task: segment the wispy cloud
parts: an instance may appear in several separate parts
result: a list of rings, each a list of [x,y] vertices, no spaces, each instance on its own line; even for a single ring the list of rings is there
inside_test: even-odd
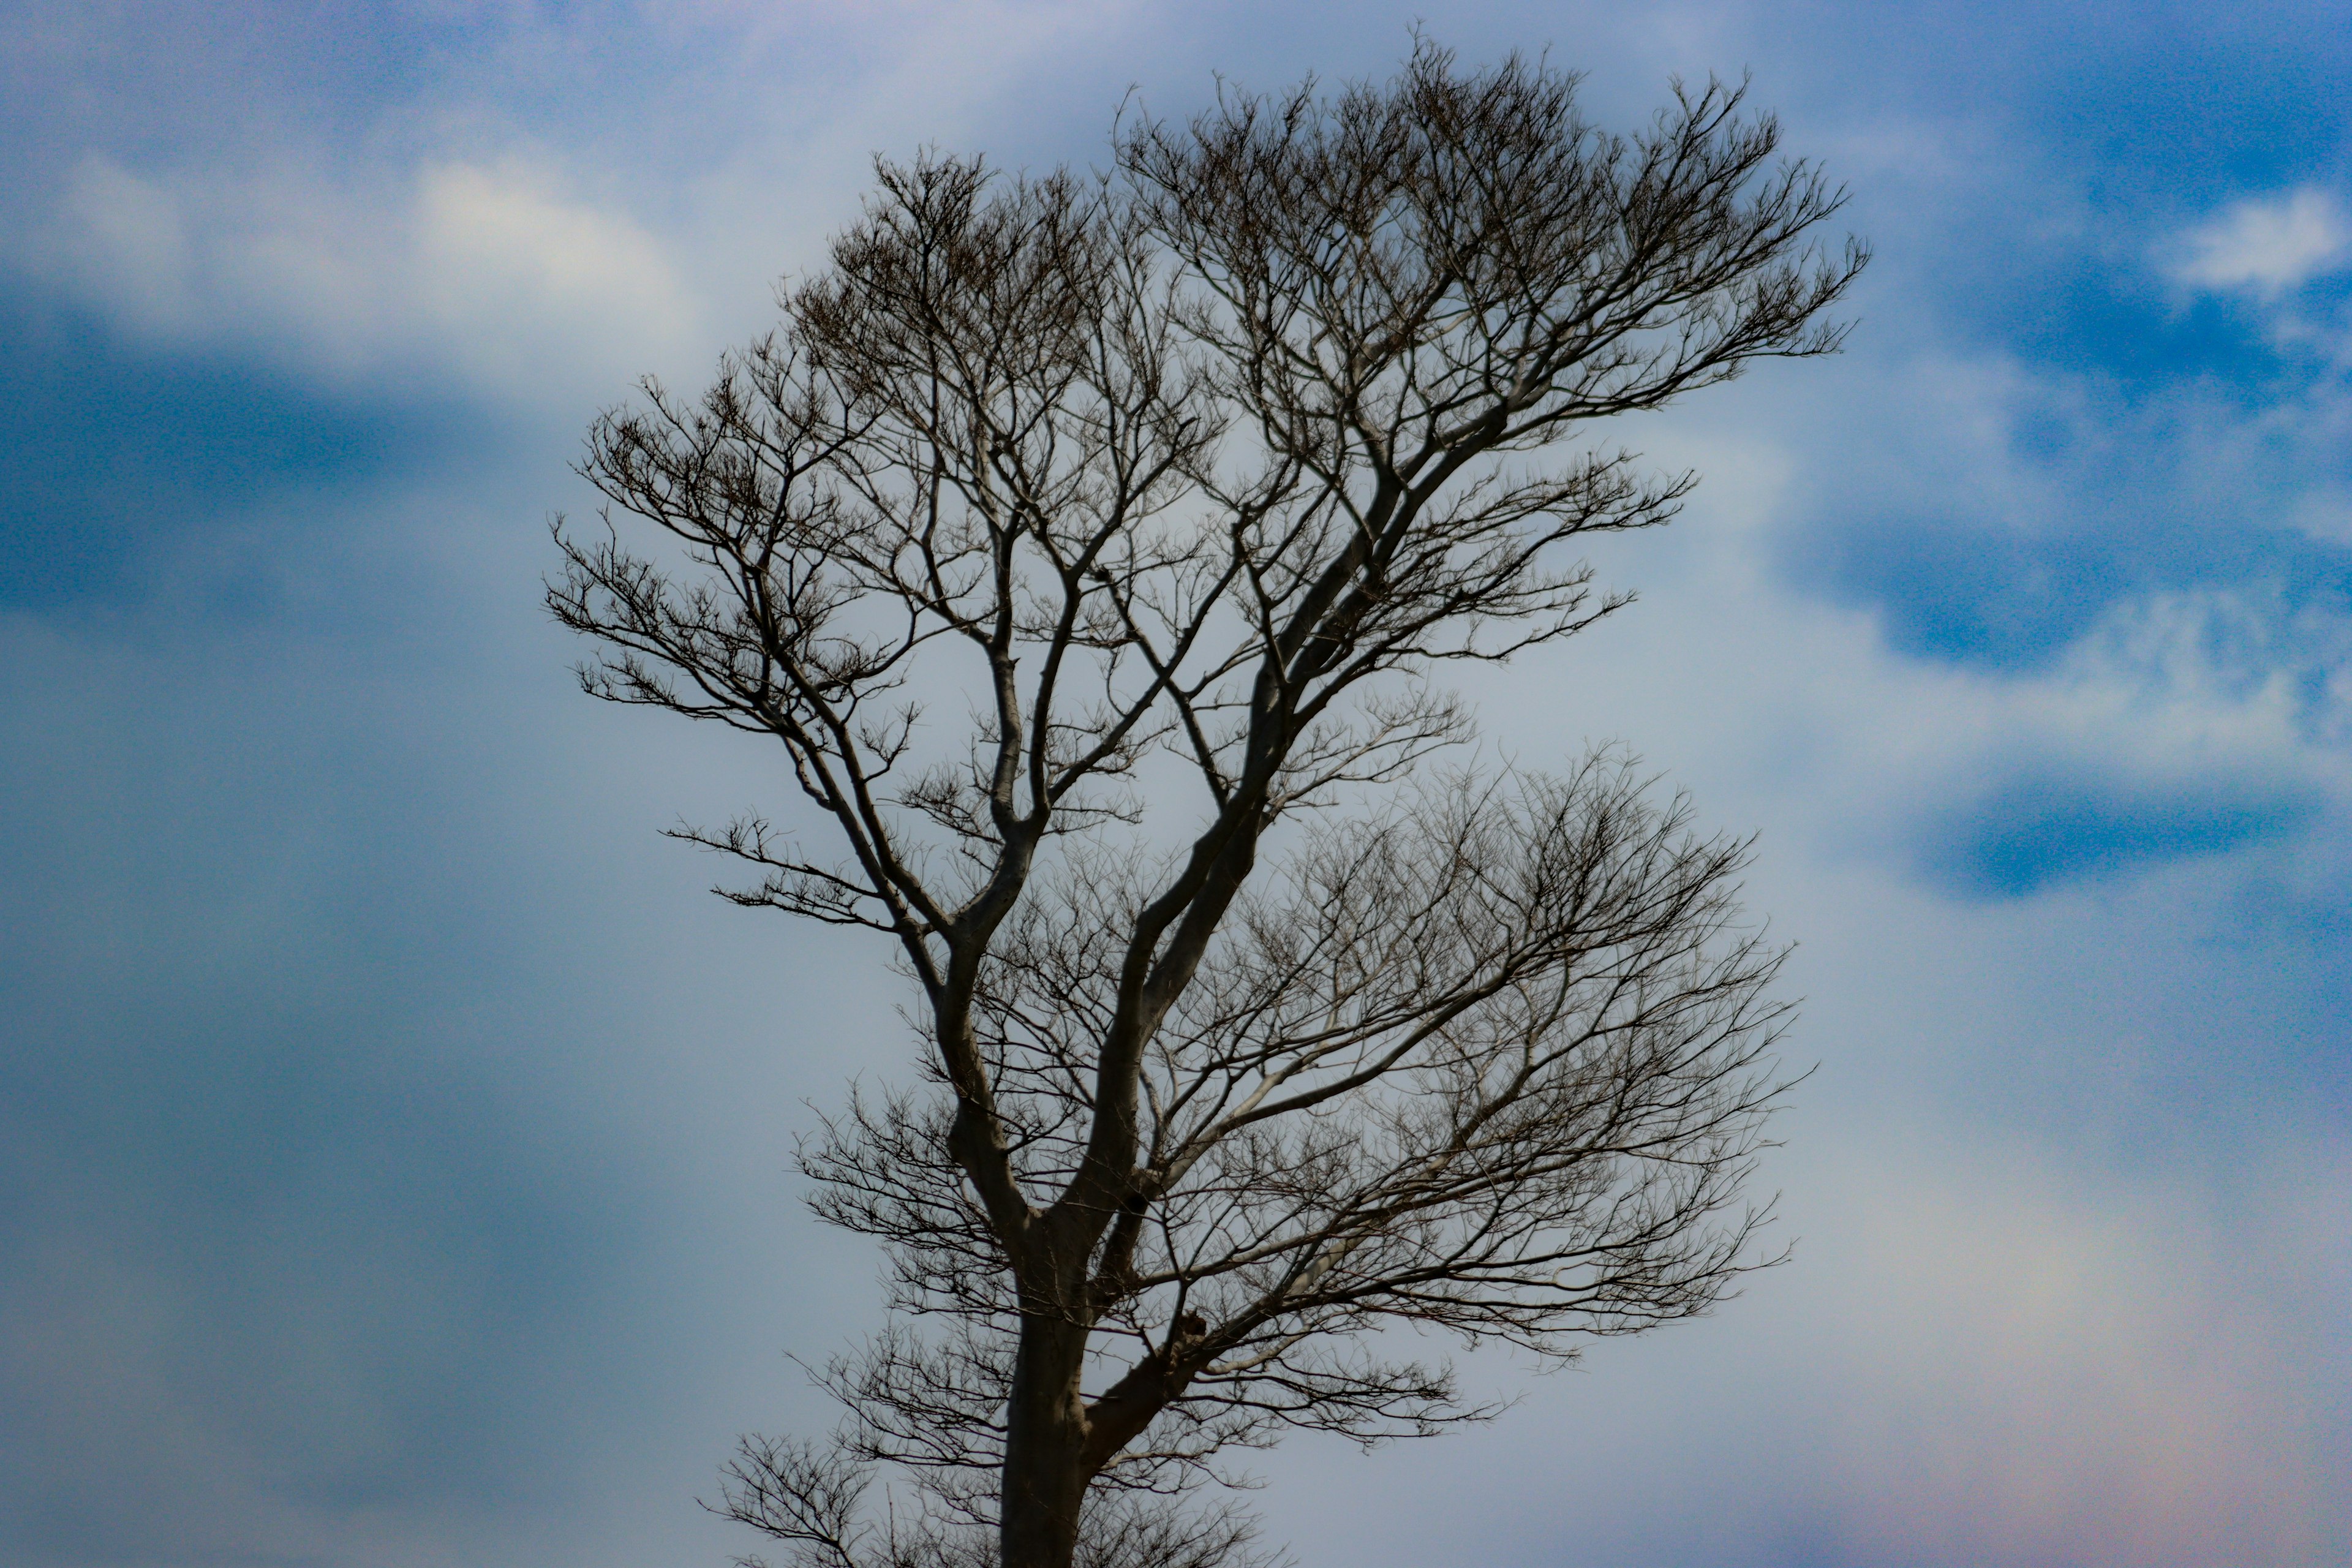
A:
[[[2196,289],[2217,291],[2247,291],[2267,300],[2352,263],[2352,225],[2331,193],[2306,186],[2273,199],[2239,202],[2179,237],[2172,274],[2178,280]]]

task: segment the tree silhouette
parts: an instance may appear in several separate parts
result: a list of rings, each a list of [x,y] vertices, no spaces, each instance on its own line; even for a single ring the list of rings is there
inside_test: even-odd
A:
[[[1565,551],[1579,536],[1665,522],[1692,479],[1649,477],[1594,424],[1729,379],[1755,358],[1830,353],[1843,330],[1823,321],[1864,257],[1824,258],[1811,237],[1843,200],[1727,87],[1685,91],[1640,135],[1604,135],[1579,115],[1574,77],[1517,57],[1478,71],[1422,40],[1394,80],[1262,97],[1230,91],[1189,124],[1127,119],[1108,173],[1012,177],[957,157],[882,164],[866,214],[698,401],[656,386],[593,427],[583,470],[611,503],[601,532],[566,531],[554,614],[603,645],[585,688],[778,742],[819,827],[792,835],[758,817],[679,835],[750,865],[731,899],[889,937],[924,1040],[919,1083],[856,1100],[803,1151],[818,1214],[888,1248],[893,1325],[819,1371],[848,1415],[828,1443],[745,1439],[721,1507],[817,1564],[1209,1564],[1247,1551],[1247,1528],[1156,1501],[1218,1471],[1217,1456],[1303,1426],[1368,1441],[1481,1417],[1442,1366],[1393,1358],[1379,1330],[1406,1322],[1566,1360],[1584,1335],[1631,1333],[1704,1310],[1759,1258],[1741,1191],[1776,1094],[1777,962],[1733,902],[1744,845],[1700,836],[1617,756],[1592,754],[1557,775],[1448,765],[1471,721],[1433,676],[1444,660],[1499,660],[1566,637],[1619,606]],[[869,1507],[877,1472],[915,1478],[919,1505]]]

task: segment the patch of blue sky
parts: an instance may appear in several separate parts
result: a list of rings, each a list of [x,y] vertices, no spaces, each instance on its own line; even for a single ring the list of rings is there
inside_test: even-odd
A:
[[[2106,257],[2075,252],[2011,258],[1948,295],[1949,321],[1966,340],[2011,354],[2032,367],[2095,380],[2126,395],[2147,395],[2194,382],[2247,409],[2301,392],[2314,376],[2327,374],[2333,357],[2326,344],[2312,339],[2280,340],[2271,310],[2248,299],[2204,293],[2190,296],[2158,272],[2153,257]],[[2323,279],[2302,291],[2326,305],[2338,302],[2349,292],[2338,279]]]
[[[0,7],[0,34],[9,40],[16,89],[0,105],[0,125],[21,122],[47,142],[71,127],[123,153],[187,154],[300,126],[311,150],[351,155],[382,135],[386,110],[436,93],[451,75],[587,8],[542,3],[522,7],[265,0],[230,9],[195,0],[149,0],[137,7],[137,26],[126,25],[124,6],[15,5]]]
[[[1851,0],[1842,4],[1742,6],[1744,58],[1802,87],[1796,113],[1823,104],[1993,121],[2008,134],[2004,166],[2031,165],[2053,144],[2087,153],[2102,186],[2179,192],[2183,174],[2255,185],[2329,149],[2338,151],[2343,111],[2336,88],[2352,47],[2331,0],[2305,0],[2221,11],[2186,0],[2117,0],[2055,6],[2025,1],[1887,5]]]
[[[1779,542],[1788,580],[1882,610],[1891,644],[1906,654],[1988,668],[2018,669],[2047,664],[2119,603],[2167,589],[2272,580],[2293,585],[2298,601],[2340,594],[2352,559],[2343,540],[2315,536],[2296,520],[2305,498],[2352,484],[2352,454],[2335,437],[2341,411],[2333,342],[2277,342],[2248,303],[2225,298],[2167,303],[2147,281],[2100,282],[2101,263],[2078,258],[2065,283],[2038,293],[2024,281],[2013,286],[2014,316],[1974,349],[2024,368],[1984,411],[2000,434],[1972,459],[1950,458],[1924,420],[1906,435],[1930,466],[1905,475],[1880,459],[1824,481],[1824,506],[1789,527]],[[2343,283],[2331,279],[2316,304],[2326,316],[2339,315]]]
[[[2352,487],[2352,453],[2336,439],[2344,411],[2339,395],[2305,378],[2277,377],[2276,401],[2267,403],[2248,384],[2263,367],[2219,376],[2212,353],[2182,353],[2203,367],[2179,370],[2150,391],[2120,386],[2107,375],[2019,376],[1978,409],[1998,430],[1974,452],[1954,457],[1922,416],[1876,455],[1823,480],[1822,505],[1783,530],[1775,545],[1786,581],[1879,612],[1889,645],[1909,656],[1989,670],[2018,672],[2047,668],[2119,607],[2167,591],[2230,588],[2273,597],[2284,615],[2341,614],[2352,577],[2352,533],[2310,525],[2313,501]],[[2074,347],[2093,352],[2079,331]]]
[[[2201,206],[2306,176],[2315,168],[2342,165],[2347,110],[2339,89],[2352,49],[2338,6],[2328,4],[2287,5],[2221,13],[2195,4],[2116,5],[2060,8],[2021,6],[2052,20],[2021,54],[1984,58],[1983,66],[2026,89],[2014,98],[2017,131],[2072,150],[2086,194],[2100,206],[2116,213],[2192,214]],[[2053,50],[2046,43],[2063,34],[2068,47]]]
[[[194,547],[232,536],[246,517],[291,497],[331,490],[343,496],[479,463],[496,438],[496,424],[455,397],[331,389],[244,358],[140,345],[68,307],[47,308],[22,298],[0,310],[0,607],[42,611],[138,601],[149,591],[151,576]]]
[[[1956,513],[1863,514],[1790,532],[1780,543],[1789,568],[1823,583],[1841,599],[1877,609],[1888,645],[1905,655],[1994,671],[2040,670],[2074,647],[2120,604],[2159,592],[2255,583],[2286,616],[2304,610],[2335,616],[2352,613],[2352,561],[2344,547],[2279,528],[2213,526],[2208,518],[2154,515],[2118,505],[2102,509],[2086,497],[2084,513],[2110,512],[2104,528],[2078,517],[2042,531],[2020,528],[2000,519]]]
[[[168,1315],[153,1353],[169,1367],[173,1400],[216,1435],[260,1459],[284,1488],[352,1497],[460,1495],[527,1480],[534,1463],[501,1414],[522,1401],[562,1404],[559,1366],[572,1352],[611,1228],[587,1222],[572,1194],[609,1184],[592,1168],[532,1170],[512,1146],[510,1117],[471,1075],[387,1083],[367,1058],[401,1058],[405,1018],[395,1009],[373,1030],[331,1006],[247,995],[264,1005],[108,1008],[103,1022],[143,1034],[138,1051],[102,1050],[77,1067],[50,1062],[38,1093],[0,1079],[13,1180],[0,1218],[9,1256],[26,1268],[0,1296],[19,1332],[53,1341],[69,1328],[47,1316],[46,1280],[68,1264],[115,1279],[121,1309],[159,1308]],[[18,1421],[69,1429],[87,1373],[19,1364],[9,1378]]]
[[[1891,644],[1912,657],[2000,671],[2046,667],[2116,605],[2166,589],[2276,580],[2324,586],[2347,558],[2290,525],[2298,495],[2352,479],[2352,451],[2328,435],[2352,325],[2352,251],[2275,287],[2192,287],[2179,275],[2182,237],[2238,204],[2309,195],[2352,210],[2352,108],[2337,87],[2352,61],[2352,36],[2333,6],[2274,6],[2222,16],[2174,6],[1833,7],[1844,44],[1790,63],[1813,101],[1806,113],[1860,136],[1906,125],[1936,150],[1921,163],[1859,183],[1855,218],[1880,241],[1883,288],[1865,290],[1857,353],[1881,362],[1844,382],[1856,398],[1900,397],[1923,363],[2002,364],[2022,384],[1989,412],[2003,427],[2000,449],[1985,454],[2035,493],[2006,506],[1937,470],[1912,479],[1880,468],[1849,484],[1826,480],[1824,505],[1790,526],[1781,544],[1787,582],[1881,612]],[[1931,460],[1938,410],[1924,398],[1904,434]]]
[[[2313,823],[2322,807],[2316,799],[2258,783],[2232,788],[2204,783],[2161,788],[2088,778],[2049,775],[2007,781],[1966,804],[1927,817],[1913,840],[1919,868],[1937,886],[1961,898],[2008,898],[2037,893],[2052,887],[2118,875],[2155,863],[2215,854],[2289,835]]]

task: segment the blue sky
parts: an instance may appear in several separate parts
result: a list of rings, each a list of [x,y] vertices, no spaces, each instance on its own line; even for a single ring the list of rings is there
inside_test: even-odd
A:
[[[777,798],[768,758],[580,700],[537,601],[548,510],[583,503],[568,467],[587,418],[648,370],[683,384],[768,320],[770,286],[852,213],[873,152],[980,148],[1013,165],[1095,159],[1122,93],[1181,112],[1213,84],[1383,72],[1403,50],[1412,6],[1018,3],[462,5],[0,5],[0,1557],[33,1566],[716,1563],[746,1545],[693,1507],[739,1429],[823,1422],[782,1352],[820,1353],[868,1321],[874,1260],[802,1217],[784,1167],[804,1106],[904,1058],[881,954],[721,906],[660,826]],[[1488,1430],[1369,1456],[1301,1440],[1270,1459],[1259,1507],[1307,1567],[1475,1560],[1527,1568],[2309,1564],[2352,1546],[2352,17],[2343,5],[1482,5],[1455,7],[1438,32],[1473,58],[1548,45],[1609,123],[1644,118],[1674,75],[1738,74],[1852,192],[1851,223],[1877,245],[1844,357],[1762,372],[1628,435],[1706,479],[1683,521],[1597,557],[1642,603],[1570,649],[1476,688],[1496,742],[1532,760],[1616,738],[1692,789],[1706,820],[1762,834],[1749,898],[1794,940],[1809,1081],[1770,1169],[1799,1256],[1712,1320],[1600,1350]]]

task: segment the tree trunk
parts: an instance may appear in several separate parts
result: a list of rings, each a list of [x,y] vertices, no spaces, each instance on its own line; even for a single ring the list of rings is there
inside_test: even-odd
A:
[[[1070,1568],[1076,1546],[1079,1513],[1088,1479],[1084,1464],[1087,1426],[1080,1385],[1087,1327],[1060,1313],[1034,1313],[1024,1318],[1008,1408],[1002,1496],[1001,1535],[1002,1568]]]

